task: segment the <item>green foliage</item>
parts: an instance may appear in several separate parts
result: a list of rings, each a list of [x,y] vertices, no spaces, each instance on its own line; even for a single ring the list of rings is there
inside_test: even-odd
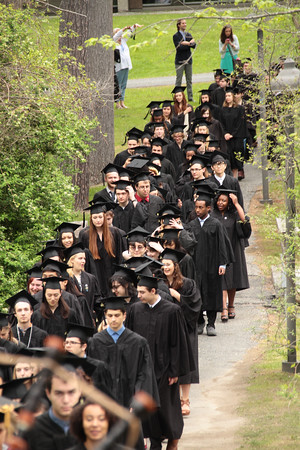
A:
[[[47,42],[41,42],[38,20],[31,9],[21,11],[0,5],[0,74],[0,206],[0,283],[2,287],[0,297],[1,301],[25,286],[24,270],[28,269],[36,260],[36,252],[42,248],[46,240],[53,236],[53,228],[64,219],[71,218],[75,189],[72,184],[73,161],[77,156],[83,161],[90,150],[90,138],[87,132],[98,125],[96,121],[88,119],[84,112],[84,102],[88,102],[92,91],[83,78],[78,81],[68,75],[67,70],[58,64],[58,52],[53,58],[51,51],[47,52]]]

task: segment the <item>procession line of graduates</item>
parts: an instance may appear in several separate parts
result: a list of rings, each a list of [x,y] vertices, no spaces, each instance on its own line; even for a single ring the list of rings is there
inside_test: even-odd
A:
[[[191,413],[190,384],[199,383],[198,336],[206,330],[208,336],[217,336],[216,321],[219,312],[224,323],[236,316],[234,301],[237,291],[249,287],[244,251],[251,233],[250,222],[243,209],[243,195],[237,178],[232,175],[235,170],[238,146],[231,145],[244,137],[240,120],[244,113],[232,120],[238,128],[234,133],[229,125],[222,129],[232,112],[243,111],[232,104],[221,108],[211,101],[211,91],[202,92],[203,103],[194,112],[186,108],[183,86],[172,91],[175,101],[150,102],[150,120],[143,131],[133,127],[126,134],[127,149],[121,152],[103,170],[105,188],[96,193],[85,210],[91,212],[87,228],[78,223],[63,222],[55,228],[56,235],[37,255],[42,258],[28,270],[25,289],[6,300],[8,312],[2,314],[0,345],[4,353],[42,354],[47,351],[49,335],[63,339],[65,355],[74,357],[76,370],[99,389],[128,409],[132,408],[134,395],[142,389],[156,401],[156,412],[144,420],[135,448],[144,448],[143,436],[150,438],[152,450],[161,448],[163,440],[167,438],[169,448],[177,448],[184,427],[183,417]],[[85,449],[88,431],[82,432],[78,442],[70,433],[70,419],[74,403],[65,416],[61,415],[52,391],[52,383],[44,386],[35,424],[23,436],[31,448]],[[25,403],[32,401],[32,387],[43,379],[41,367],[17,367],[17,374],[30,375],[17,383],[22,391],[19,396],[13,384],[11,400],[24,399]],[[4,395],[14,381],[12,368],[0,366]],[[234,94],[232,88],[215,91],[230,102]],[[102,413],[104,423],[109,414],[87,404],[87,410]],[[226,139],[226,132],[232,132],[234,140]],[[81,407],[79,417],[84,420],[85,409]],[[63,390],[68,388],[54,377]]]

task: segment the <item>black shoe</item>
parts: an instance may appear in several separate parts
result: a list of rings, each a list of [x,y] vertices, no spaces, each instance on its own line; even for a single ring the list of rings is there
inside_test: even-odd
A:
[[[204,322],[200,324],[198,324],[198,335],[204,334],[203,333],[205,325],[205,322]]]
[[[238,173],[238,180],[240,181],[244,179],[245,177],[244,170],[242,169],[243,170],[239,170]]]

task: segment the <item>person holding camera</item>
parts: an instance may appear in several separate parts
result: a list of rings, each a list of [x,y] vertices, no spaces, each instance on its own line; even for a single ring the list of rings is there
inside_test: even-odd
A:
[[[230,74],[234,71],[235,61],[237,60],[239,49],[239,42],[237,36],[233,34],[231,25],[227,24],[222,29],[219,41],[219,51],[221,55],[221,68],[225,74]]]
[[[127,85],[129,69],[130,71],[132,68],[132,64],[130,56],[130,52],[128,47],[127,42],[128,37],[134,37],[136,29],[142,27],[142,25],[136,24],[131,26],[127,26],[121,29],[116,27],[113,31],[113,39],[117,44],[116,48],[114,52],[115,68],[116,74],[118,80],[120,93],[120,98],[117,100],[116,105],[117,109],[128,109],[124,102],[125,96],[125,92]]]

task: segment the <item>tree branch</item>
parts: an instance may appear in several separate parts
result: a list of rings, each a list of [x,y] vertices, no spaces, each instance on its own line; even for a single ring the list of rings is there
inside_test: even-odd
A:
[[[49,1],[37,0],[36,1],[45,5],[51,8],[64,12],[66,12],[83,17],[87,17],[86,15],[73,11],[63,9],[52,4],[49,4]]]

